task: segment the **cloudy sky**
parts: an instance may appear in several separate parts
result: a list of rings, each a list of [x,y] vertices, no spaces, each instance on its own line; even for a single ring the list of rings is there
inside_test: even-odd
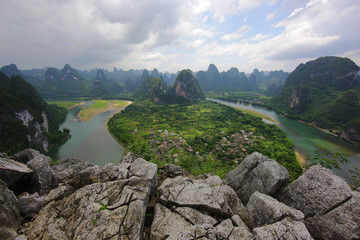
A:
[[[282,69],[290,72],[299,64],[318,57],[332,55],[348,57],[360,65],[360,0],[100,0],[5,0],[0,2],[0,66],[15,63],[21,69],[41,68],[49,66],[62,68],[65,62],[78,69],[105,68],[111,70],[115,67],[123,69],[156,69],[173,72],[186,68],[196,71],[206,69],[210,63],[214,63],[222,71],[236,66],[240,71],[251,72],[255,68],[262,70],[273,70]]]

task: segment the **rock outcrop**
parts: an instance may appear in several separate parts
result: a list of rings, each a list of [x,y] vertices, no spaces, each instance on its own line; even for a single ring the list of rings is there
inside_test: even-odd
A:
[[[108,165],[101,167],[76,159],[64,159],[50,166],[59,186],[49,184],[47,188],[39,188],[40,196],[37,192],[33,194],[23,193],[17,197],[9,190],[4,182],[0,180],[0,239],[145,239],[265,239],[354,239],[360,239],[359,223],[360,219],[360,192],[351,191],[345,181],[328,170],[318,166],[313,166],[301,177],[278,193],[287,176],[272,160],[258,153],[254,153],[244,160],[238,167],[241,171],[229,173],[226,180],[244,186],[241,191],[247,190],[252,192],[244,205],[235,190],[217,176],[203,175],[196,177],[191,176],[176,165],[168,165],[162,168],[160,179],[163,183],[157,188],[158,167],[129,152],[123,159],[121,163]],[[50,161],[38,152],[30,149],[17,154],[12,158],[26,164],[40,160]],[[25,218],[27,223],[21,225]],[[275,195],[276,199],[267,194]]]
[[[254,229],[254,238],[257,240],[272,240],[285,239],[308,240],[313,239],[311,235],[309,233],[304,224],[304,223],[292,220],[292,219],[287,217],[281,221],[273,224],[262,227],[261,227]]]
[[[22,221],[20,214],[21,213],[20,208],[15,195],[9,190],[4,182],[0,180],[0,235],[0,239],[13,239],[17,236],[16,232],[20,225]]]
[[[204,237],[206,239],[214,239],[224,237],[231,239],[238,239],[238,237],[244,237],[250,240],[252,235],[246,225],[239,216],[243,218],[247,217],[246,210],[234,191],[228,186],[217,176],[209,176],[204,179],[195,179],[179,176],[174,178],[167,178],[162,184],[159,189],[159,200],[155,207],[154,218],[151,228],[151,239],[188,239]]]
[[[305,215],[305,222],[306,226],[314,238],[319,239],[360,239],[360,201],[359,192],[352,191],[344,179],[336,175],[331,171],[318,165],[314,165],[305,174],[296,180],[282,191],[278,196],[279,200],[292,207],[302,211]]]
[[[255,192],[251,197],[246,207],[247,211],[249,214],[249,226],[252,228],[260,227],[274,223],[280,221],[285,218],[288,217],[296,221],[300,221],[304,220],[304,214],[300,211],[292,208],[288,206],[265,194],[259,192]]]
[[[227,176],[225,181],[229,186],[233,188],[243,203],[246,204],[254,192],[258,191],[272,196],[279,191],[282,186],[288,181],[289,175],[285,167],[284,167],[274,160],[268,158],[259,153],[255,152],[245,158],[233,171],[229,172]]]
[[[27,231],[28,239],[51,239],[49,238],[61,239],[141,239],[142,237],[147,206],[150,197],[155,191],[157,180],[157,166],[133,155],[129,155],[123,158],[122,164],[113,164],[110,168],[115,172],[109,171],[109,167],[99,168],[93,167],[95,175],[94,181],[99,181],[94,183],[83,186],[67,197],[59,201],[52,201],[43,209],[32,223],[28,226]],[[105,173],[108,173],[116,179],[101,179]],[[92,169],[88,165],[85,169]],[[65,177],[64,180],[69,179]]]
[[[19,181],[21,179],[25,176],[29,176],[29,175],[34,172],[29,167],[22,163],[6,158],[0,158],[0,179],[5,182],[7,186],[11,189],[15,189],[16,185]]]
[[[17,193],[28,192],[32,193],[37,192],[42,195],[46,194],[52,189],[58,186],[58,182],[54,170],[50,166],[50,158],[43,155],[37,151],[32,149],[28,149],[23,151],[16,154],[13,158],[19,160],[19,162],[12,159],[0,159],[0,162],[3,167],[0,168],[0,179],[2,179],[6,182],[10,189]]]

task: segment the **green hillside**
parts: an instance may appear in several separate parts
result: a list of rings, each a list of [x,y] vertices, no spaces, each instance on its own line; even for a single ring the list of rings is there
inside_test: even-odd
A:
[[[65,133],[58,130],[59,124],[65,120],[67,110],[53,105],[48,105],[41,97],[34,87],[29,84],[20,76],[14,76],[9,78],[0,71],[0,143],[0,152],[13,153],[24,149],[30,147],[43,151],[47,151],[53,145],[59,142],[66,137],[68,133]]]
[[[284,87],[278,96],[272,99],[270,106],[279,112],[289,117],[299,119],[313,123],[320,127],[334,130],[340,133],[348,123],[352,120],[360,118],[360,90],[360,77],[356,74],[360,69],[353,61],[347,58],[335,57],[322,57],[304,64],[300,64],[288,77]]]

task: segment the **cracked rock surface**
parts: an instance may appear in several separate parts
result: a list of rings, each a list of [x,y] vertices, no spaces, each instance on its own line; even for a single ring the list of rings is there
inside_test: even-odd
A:
[[[18,203],[16,197],[13,192],[9,190],[4,182],[0,179],[0,239],[12,239],[17,236],[16,231],[20,225],[22,221],[20,214],[21,213],[19,204]]]
[[[113,178],[115,175],[116,180],[97,182],[84,186],[60,201],[52,201],[44,207],[34,221],[29,224],[26,231],[28,239],[138,239],[142,239],[146,209],[150,196],[155,190],[157,182],[157,166],[133,155],[127,155],[121,164],[113,164],[104,168],[89,166],[83,167],[95,173],[93,181],[97,179],[101,180],[105,172]],[[62,181],[69,183],[70,179],[67,175],[60,170]],[[79,169],[80,167],[76,165],[73,169]],[[71,183],[77,184],[77,181]]]
[[[313,239],[308,231],[305,226],[304,223],[292,220],[291,218],[287,217],[281,221],[273,224],[253,229],[255,240],[276,240],[280,239],[287,240],[309,240]]]
[[[243,203],[246,204],[250,198],[253,193],[257,191],[272,196],[278,192],[282,186],[286,183],[289,178],[289,174],[285,167],[273,160],[257,152],[254,152],[245,158],[235,169],[228,173],[225,182],[227,184],[234,189],[237,194]]]
[[[252,228],[259,227],[270,224],[280,221],[286,217],[289,217],[294,220],[298,221],[302,221],[304,218],[304,214],[300,211],[290,207],[278,201],[270,196],[263,194],[259,192],[255,192],[251,197],[246,207],[249,214],[249,226]]]
[[[167,178],[162,184],[159,189],[159,203],[155,205],[154,219],[151,228],[151,234],[150,239],[196,239],[200,238],[207,239],[227,238],[232,239],[238,239],[240,235],[244,239],[251,239],[252,235],[245,223],[241,219],[239,215],[245,218],[247,217],[246,210],[241,202],[232,188],[224,184],[222,180],[217,176],[209,176],[203,179],[195,179],[179,176],[174,178]]]
[[[313,166],[300,177],[283,190],[278,196],[278,199],[288,205],[301,211],[305,214],[305,224],[311,234],[317,239],[360,239],[360,193],[356,191],[352,191],[344,179],[336,175],[331,171],[318,165]]]

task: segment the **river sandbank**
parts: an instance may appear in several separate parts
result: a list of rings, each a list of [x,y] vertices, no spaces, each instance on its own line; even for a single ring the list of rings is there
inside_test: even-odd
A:
[[[130,101],[114,100],[96,100],[95,103],[85,108],[81,109],[81,110],[77,115],[77,116],[80,120],[84,122],[89,120],[94,116],[101,113],[112,110],[119,110],[119,111],[123,108],[127,106],[131,103]]]
[[[233,107],[245,113],[247,113],[256,117],[260,117],[260,118],[268,120],[277,124],[279,124],[279,122],[278,122],[274,119],[266,115],[259,112],[253,110],[245,109],[238,107]]]

